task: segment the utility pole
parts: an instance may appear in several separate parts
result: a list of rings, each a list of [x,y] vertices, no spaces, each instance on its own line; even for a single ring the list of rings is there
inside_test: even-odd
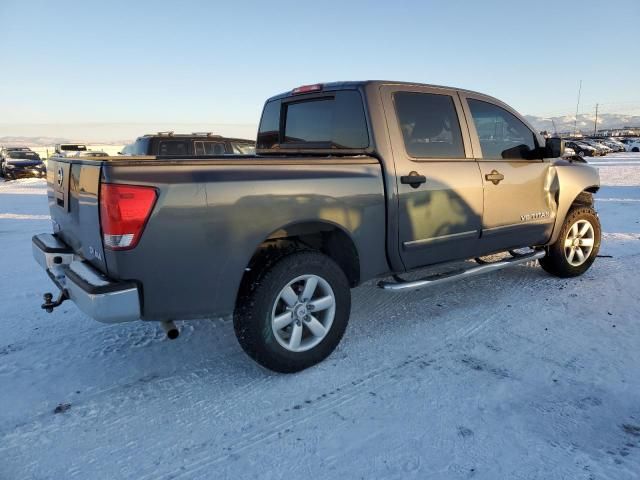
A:
[[[579,83],[579,88],[577,101],[575,118],[574,125],[574,136],[578,135],[577,134],[577,120],[579,108],[580,99],[582,83],[581,79]]]
[[[599,104],[596,104],[595,116],[594,127],[594,136],[596,135],[597,129],[598,111]]]
[[[554,136],[557,137],[558,135],[557,129],[555,123],[554,119],[552,118],[551,120],[553,125],[554,131]]]

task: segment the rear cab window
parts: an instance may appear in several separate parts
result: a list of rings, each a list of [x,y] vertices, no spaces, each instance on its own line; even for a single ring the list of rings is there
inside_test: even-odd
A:
[[[302,96],[290,96],[269,101],[264,108],[258,134],[257,148],[264,150],[276,149],[281,150],[327,149],[332,150],[361,150],[369,147],[369,137],[362,97],[358,90],[337,90]]]

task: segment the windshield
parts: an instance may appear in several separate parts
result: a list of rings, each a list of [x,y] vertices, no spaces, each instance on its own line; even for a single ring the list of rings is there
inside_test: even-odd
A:
[[[123,154],[136,156],[137,155],[147,155],[149,150],[149,138],[141,137],[136,140],[133,144],[127,145],[123,151]]]
[[[33,160],[40,160],[40,158],[37,153],[29,151],[9,151],[11,152],[7,152],[7,157],[12,159]]]

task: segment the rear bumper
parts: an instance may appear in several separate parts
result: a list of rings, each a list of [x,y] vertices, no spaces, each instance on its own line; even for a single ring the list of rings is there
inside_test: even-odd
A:
[[[113,281],[76,255],[66,244],[53,235],[49,234],[40,234],[32,237],[32,249],[34,258],[47,273],[61,291],[66,291],[68,296],[84,313],[98,321],[106,323],[116,323],[137,320],[141,317],[139,286],[134,282]]]

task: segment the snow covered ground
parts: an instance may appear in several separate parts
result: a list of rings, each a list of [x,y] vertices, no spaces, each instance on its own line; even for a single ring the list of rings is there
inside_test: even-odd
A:
[[[108,326],[87,319],[69,302],[50,315],[40,310],[41,294],[53,286],[31,258],[30,235],[51,230],[42,180],[0,183],[0,479],[300,478],[587,479],[638,479],[640,475],[640,154],[616,154],[594,161],[600,169],[603,186],[597,199],[605,233],[600,255],[593,268],[580,279],[564,280],[547,276],[538,266],[528,265],[420,292],[386,294],[367,284],[355,290],[351,322],[342,344],[327,361],[298,375],[272,375],[249,360],[237,346],[231,324],[215,320],[183,324],[180,340],[167,341],[156,325],[140,323]]]

